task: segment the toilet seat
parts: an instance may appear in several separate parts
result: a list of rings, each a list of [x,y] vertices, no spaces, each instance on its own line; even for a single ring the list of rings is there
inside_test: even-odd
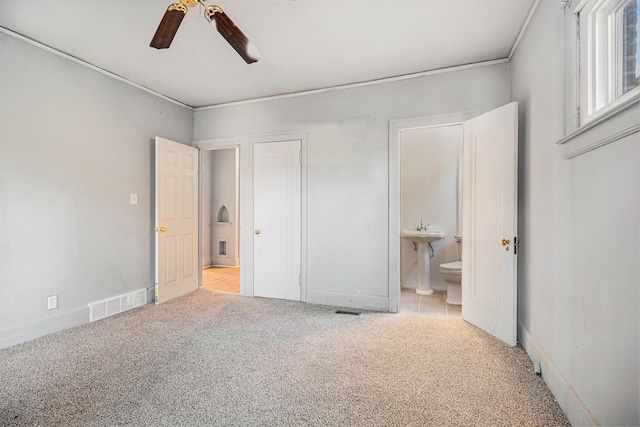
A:
[[[455,261],[453,262],[440,264],[440,271],[445,272],[451,274],[461,274],[462,266],[462,262],[460,261]]]

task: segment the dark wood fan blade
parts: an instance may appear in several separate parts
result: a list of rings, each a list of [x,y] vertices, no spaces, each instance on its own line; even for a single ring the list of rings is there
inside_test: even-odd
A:
[[[251,43],[245,35],[226,14],[219,8],[213,16],[217,30],[246,62],[248,64],[256,62],[260,59],[261,55],[257,49]]]
[[[163,17],[149,46],[159,49],[169,48],[176,33],[187,11],[186,7],[179,3],[175,3],[170,5]]]

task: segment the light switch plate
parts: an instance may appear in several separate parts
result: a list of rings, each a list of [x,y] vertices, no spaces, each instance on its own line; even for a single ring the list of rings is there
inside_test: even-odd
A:
[[[57,307],[57,295],[52,295],[54,296],[48,296],[47,302],[48,306],[48,310],[56,309]]]
[[[135,193],[131,193],[130,196],[130,204],[133,205],[137,205],[138,201],[138,195]]]

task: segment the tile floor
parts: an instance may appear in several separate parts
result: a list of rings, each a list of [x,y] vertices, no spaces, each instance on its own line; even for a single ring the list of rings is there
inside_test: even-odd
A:
[[[415,289],[401,288],[400,307],[399,313],[404,314],[416,314],[430,317],[449,318],[461,318],[461,305],[446,304],[446,291],[434,291],[432,295],[426,296],[416,294]]]

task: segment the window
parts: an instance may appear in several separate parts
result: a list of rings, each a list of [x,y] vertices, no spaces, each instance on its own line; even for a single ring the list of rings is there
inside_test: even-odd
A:
[[[640,46],[638,32],[640,28],[639,21],[640,0],[587,0],[580,3],[576,10],[579,39],[578,44],[579,63],[578,70],[579,76],[578,127],[640,95]]]
[[[571,159],[629,136],[640,132],[640,41],[638,35],[639,30],[640,0],[559,0],[564,9],[565,23],[564,45],[566,58],[565,68],[565,117],[563,137],[555,143],[561,146],[565,159]]]

